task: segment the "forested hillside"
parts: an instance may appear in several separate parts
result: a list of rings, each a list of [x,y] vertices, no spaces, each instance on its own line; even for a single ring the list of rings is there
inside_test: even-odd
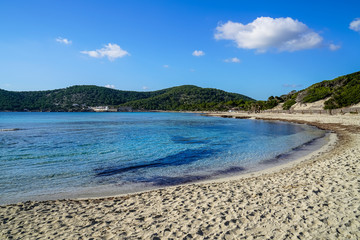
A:
[[[254,101],[250,98],[239,94],[229,93],[221,90],[206,88],[208,89],[188,85],[170,88],[157,91],[147,92],[123,91],[102,87],[84,85],[86,86],[74,86],[63,89],[44,91],[12,92],[0,89],[0,111],[89,111],[88,107],[101,106],[110,106],[114,107],[125,106],[129,106],[136,110],[195,110],[222,109],[227,109],[240,104],[244,104],[248,101]]]
[[[0,90],[0,110],[15,111],[22,111],[26,110],[33,111],[59,111],[80,110],[88,106],[110,105],[112,106],[119,105],[126,102],[138,99],[147,98],[161,93],[164,91],[146,92],[122,91],[103,87],[93,86],[89,86],[73,86],[68,88],[46,91],[11,92],[11,91]]]
[[[266,101],[258,101],[257,104],[261,110],[270,109],[274,107],[280,103],[284,103],[283,105],[283,109],[286,110],[290,109],[295,103],[312,103],[321,100],[327,99],[324,104],[324,109],[334,109],[338,108],[347,107],[360,102],[360,72],[356,72],[354,73],[338,77],[332,80],[327,80],[314,84],[307,88],[297,92],[295,91],[288,93],[290,94],[283,95],[279,97],[271,97]]]
[[[126,106],[130,106],[135,109],[158,110],[218,110],[216,109],[222,110],[243,105],[247,102],[251,102],[255,100],[240,94],[226,92],[221,90],[210,88],[202,88],[191,85],[185,85],[183,86],[175,87],[168,89],[162,94],[156,95],[149,98],[128,102],[122,105]]]
[[[232,109],[237,110],[249,110],[254,111],[271,109],[283,102],[282,109],[287,110],[297,103],[311,103],[319,100],[326,99],[324,109],[332,109],[346,107],[360,102],[360,71],[350,74],[333,79],[320,82],[298,92],[294,91],[282,96],[272,96],[266,101],[256,101],[249,97],[240,94],[227,92],[212,88],[203,88],[191,85],[186,85],[150,92],[122,91],[103,87],[83,85],[85,86],[74,86],[63,89],[44,91],[12,92],[0,89],[0,111],[90,111],[89,107],[102,106],[107,106],[116,108],[121,107],[130,107],[134,110],[146,111],[149,110],[171,110],[175,111],[188,110],[221,110],[223,111]]]

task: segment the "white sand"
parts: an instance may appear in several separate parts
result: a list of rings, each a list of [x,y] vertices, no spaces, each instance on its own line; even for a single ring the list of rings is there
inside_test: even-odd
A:
[[[293,110],[300,110],[298,111],[305,110],[324,110],[325,102],[326,101],[331,98],[327,98],[322,100],[321,100],[311,103],[299,103],[299,102],[294,104],[290,109]]]
[[[243,178],[206,183],[184,185],[124,196],[100,199],[78,200],[66,200],[20,203],[0,207],[0,239],[127,239],[290,239],[360,239],[360,115],[341,115],[337,116],[315,115],[258,114],[252,115],[230,113],[235,116],[287,120],[313,123],[321,127],[336,131],[339,139],[333,147],[302,161],[298,161],[295,166],[283,168],[274,172],[267,172]]]

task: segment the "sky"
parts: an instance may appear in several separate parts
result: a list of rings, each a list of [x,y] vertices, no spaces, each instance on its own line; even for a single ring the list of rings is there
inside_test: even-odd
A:
[[[265,100],[270,96],[278,96],[294,90],[300,90],[322,80],[328,80],[360,70],[360,1],[293,1],[277,1],[183,0],[179,1],[163,0],[140,1],[138,0],[104,1],[86,0],[61,0],[32,1],[2,0],[0,4],[0,88],[13,91],[49,90],[68,87],[74,85],[98,85],[122,90],[143,91],[152,91],[187,84],[203,87],[216,88],[249,96],[258,100]]]

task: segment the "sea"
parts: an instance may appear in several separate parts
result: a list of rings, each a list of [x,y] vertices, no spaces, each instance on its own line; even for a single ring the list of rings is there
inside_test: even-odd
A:
[[[274,121],[210,117],[192,113],[161,113],[157,112],[135,113],[59,113],[37,112],[0,112],[0,204],[7,204],[31,200],[47,200],[69,198],[82,198],[108,196],[142,191],[170,186],[220,178],[258,171],[267,168],[286,163],[319,148],[327,142],[327,132],[312,126]]]

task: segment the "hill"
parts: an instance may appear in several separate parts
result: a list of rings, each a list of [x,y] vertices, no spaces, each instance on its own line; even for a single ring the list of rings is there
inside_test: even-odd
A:
[[[88,106],[111,105],[119,105],[128,101],[150,97],[162,93],[162,91],[146,92],[121,91],[113,89],[102,87],[87,85],[83,86],[74,86],[63,89],[44,91],[38,91],[16,92],[0,90],[0,111],[22,111],[26,110],[33,111],[67,111],[72,110],[74,111],[83,109],[83,107]]]
[[[315,84],[304,90],[298,93],[296,100],[298,102],[310,103],[327,98],[329,98],[325,103],[325,109],[333,109],[337,108],[346,107],[360,102],[360,72],[356,72],[354,73],[339,77],[329,81],[323,81],[319,83]]]
[[[248,101],[255,101],[251,98],[240,94],[226,92],[221,90],[210,88],[202,88],[191,85],[186,85],[167,89],[166,89],[164,93],[160,94],[144,99],[132,101],[122,105],[125,106],[129,106],[135,109],[158,110],[200,110],[229,109],[239,105],[244,104]]]
[[[270,109],[276,106],[280,103],[283,103],[282,107],[285,111],[291,108],[296,104],[299,105],[313,103],[322,100],[322,104],[324,109],[333,109],[351,106],[360,102],[360,72],[356,72],[354,73],[338,77],[332,80],[327,80],[314,84],[307,88],[297,92],[293,91],[286,95],[283,95],[279,97],[271,97],[266,101],[256,103],[262,108],[260,109]]]
[[[221,90],[199,87],[188,85],[170,88],[157,91],[147,92],[124,91],[89,85],[74,86],[63,89],[44,91],[33,91],[19,92],[0,90],[0,111],[88,111],[90,106],[129,106],[134,109],[147,110],[204,110],[231,107],[234,105],[244,104],[248,101],[254,100],[241,94],[229,93]]]

